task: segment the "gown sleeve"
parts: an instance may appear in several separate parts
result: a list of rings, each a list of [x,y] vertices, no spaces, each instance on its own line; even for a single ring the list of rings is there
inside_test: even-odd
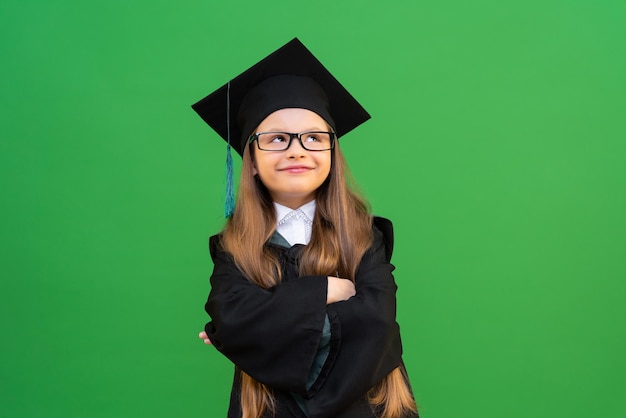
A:
[[[215,264],[211,280],[211,290],[205,308],[212,320],[204,327],[214,346],[242,370],[257,380],[271,387],[296,393],[305,394],[310,369],[313,363],[323,330],[326,312],[327,280],[326,276],[304,276],[282,282],[270,289],[265,289],[249,281],[235,265],[231,255],[219,248],[219,236],[213,236],[210,242],[211,255]]]
[[[331,351],[318,380],[308,393],[307,407],[311,417],[344,416],[340,413],[364,397],[368,390],[377,384],[394,369],[402,365],[402,350],[399,327],[396,321],[396,284],[392,274],[394,267],[390,262],[393,245],[393,235],[390,222],[381,218],[375,221],[373,245],[365,254],[355,277],[356,295],[348,300],[328,305],[327,310],[331,325],[332,334]]]

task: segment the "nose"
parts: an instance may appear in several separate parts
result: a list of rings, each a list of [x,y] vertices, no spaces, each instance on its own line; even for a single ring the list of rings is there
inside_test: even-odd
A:
[[[299,158],[305,155],[306,155],[307,150],[303,148],[301,143],[298,137],[293,137],[289,146],[286,151],[286,157],[289,158]]]

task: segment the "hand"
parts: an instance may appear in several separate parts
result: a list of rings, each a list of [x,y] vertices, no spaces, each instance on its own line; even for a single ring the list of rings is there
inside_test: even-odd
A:
[[[332,276],[328,276],[327,304],[343,301],[347,300],[356,294],[354,283],[350,280],[336,277]]]
[[[199,338],[203,340],[205,344],[210,345],[212,344],[205,331],[203,331],[198,334]]]

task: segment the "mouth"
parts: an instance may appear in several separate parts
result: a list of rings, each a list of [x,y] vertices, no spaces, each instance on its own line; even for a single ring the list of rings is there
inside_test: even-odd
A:
[[[290,166],[282,168],[281,167],[278,171],[296,174],[299,173],[304,173],[312,170],[313,168],[308,166],[300,165],[293,165],[295,166]]]

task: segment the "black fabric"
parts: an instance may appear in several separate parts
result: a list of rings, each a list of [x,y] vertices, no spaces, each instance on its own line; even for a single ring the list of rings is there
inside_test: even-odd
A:
[[[395,293],[397,288],[392,273],[394,267],[390,263],[393,241],[393,230],[390,222],[382,218],[375,218],[373,230],[373,245],[364,256],[355,277],[356,295],[348,300],[326,305],[327,276],[308,276],[298,277],[296,264],[303,245],[296,245],[288,249],[272,245],[283,264],[283,282],[269,290],[263,289],[247,280],[235,266],[231,256],[220,249],[219,236],[211,237],[210,244],[214,267],[211,283],[212,289],[205,307],[212,320],[204,327],[215,347],[236,365],[230,407],[228,417],[240,418],[239,391],[239,370],[243,370],[257,380],[273,388],[278,407],[274,418],[305,417],[289,393],[298,393],[305,398],[310,418],[366,418],[375,416],[366,399],[366,392],[397,367],[402,367],[402,349],[398,324],[395,319],[396,311]],[[321,336],[326,313],[330,319],[332,336],[329,356],[313,386],[307,392],[306,382]]]

